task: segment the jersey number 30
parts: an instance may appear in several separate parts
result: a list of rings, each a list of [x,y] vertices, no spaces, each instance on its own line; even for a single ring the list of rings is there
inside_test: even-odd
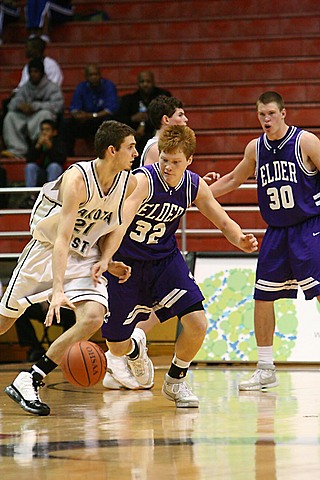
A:
[[[276,187],[271,187],[267,189],[267,194],[269,195],[270,201],[269,206],[271,210],[278,210],[281,208],[289,209],[294,207],[294,199],[292,189],[290,185],[286,185],[279,188],[278,190]]]

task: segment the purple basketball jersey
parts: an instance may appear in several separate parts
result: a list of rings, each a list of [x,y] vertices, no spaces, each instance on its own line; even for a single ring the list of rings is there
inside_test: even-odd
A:
[[[281,140],[270,141],[264,133],[257,142],[257,168],[258,198],[261,214],[269,226],[282,227],[294,225],[302,222],[309,218],[320,214],[320,172],[316,169],[310,172],[303,163],[300,145],[300,140],[304,131],[292,125]]]
[[[136,169],[135,173],[142,172],[146,175],[149,185],[149,195],[142,204],[133,221],[129,227],[123,240],[119,250],[121,256],[143,260],[155,260],[163,258],[169,255],[175,251],[177,247],[177,242],[175,237],[175,233],[179,226],[180,219],[185,213],[186,209],[190,206],[197,196],[199,185],[199,175],[186,169],[180,183],[175,187],[170,187],[162,177],[158,163]]]

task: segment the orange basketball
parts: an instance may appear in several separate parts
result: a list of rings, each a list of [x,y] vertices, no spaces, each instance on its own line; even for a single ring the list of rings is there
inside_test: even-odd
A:
[[[95,385],[103,379],[107,368],[107,361],[104,351],[95,343],[83,340],[74,343],[66,351],[60,365],[65,379],[73,385],[83,387],[89,387]]]

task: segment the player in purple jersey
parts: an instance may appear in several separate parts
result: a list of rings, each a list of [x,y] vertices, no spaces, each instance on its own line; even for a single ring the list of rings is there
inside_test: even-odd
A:
[[[320,257],[318,253],[320,245],[320,140],[313,133],[285,124],[286,111],[282,97],[277,92],[264,92],[256,102],[258,117],[264,133],[260,138],[250,141],[246,147],[243,160],[232,171],[210,186],[212,193],[217,197],[234,190],[256,172],[258,192],[258,198],[261,214],[268,225],[259,253],[254,294],[255,303],[254,316],[255,333],[258,350],[258,364],[256,370],[250,379],[239,384],[239,390],[257,390],[278,385],[273,358],[273,341],[275,326],[274,301],[281,298],[296,298],[299,285],[302,289],[307,300],[316,297],[320,302]]]
[[[115,389],[122,385],[128,388],[150,388],[153,384],[153,365],[146,352],[146,339],[143,330],[135,327],[138,322],[148,318],[153,309],[161,323],[175,316],[180,318],[183,329],[176,342],[174,358],[164,381],[162,392],[167,399],[175,402],[177,407],[199,407],[199,401],[184,380],[191,362],[201,346],[206,332],[207,322],[202,303],[204,297],[191,274],[178,248],[175,233],[178,227],[180,218],[191,204],[195,204],[204,216],[219,228],[230,242],[246,252],[257,251],[257,241],[253,234],[244,234],[238,224],[231,219],[212,195],[208,186],[199,176],[186,169],[191,165],[196,143],[195,134],[188,126],[174,125],[166,128],[159,137],[159,162],[136,170],[137,186],[124,208],[124,223],[118,232],[111,233],[109,238],[107,257],[116,251],[114,258],[123,261],[132,268],[132,279],[127,280],[127,288],[114,282],[111,276],[107,274],[110,297],[110,315],[102,328],[102,334],[106,339],[109,350],[106,354],[109,368]],[[97,263],[92,274],[98,278],[101,272]],[[108,378],[104,386],[113,388]],[[127,230],[122,242],[121,229],[123,233]]]

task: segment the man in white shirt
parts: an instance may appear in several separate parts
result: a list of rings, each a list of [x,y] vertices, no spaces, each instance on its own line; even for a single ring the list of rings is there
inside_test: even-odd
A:
[[[47,75],[48,79],[60,86],[62,85],[63,79],[63,74],[59,65],[55,60],[45,55],[46,42],[39,37],[34,37],[28,39],[26,43],[26,57],[29,61],[36,58],[40,58],[44,62],[45,74]],[[28,67],[28,63],[26,63],[23,68],[20,81],[18,85],[16,90],[26,83],[29,79]]]

